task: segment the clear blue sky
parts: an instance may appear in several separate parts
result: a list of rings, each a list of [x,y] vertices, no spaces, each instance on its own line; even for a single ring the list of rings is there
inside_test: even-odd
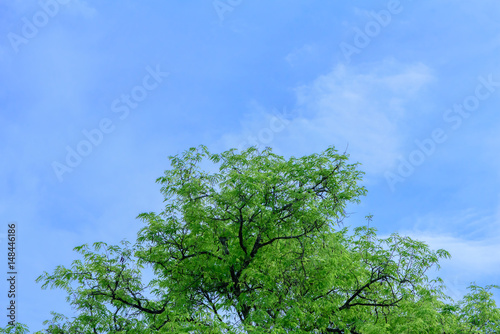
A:
[[[284,1],[212,0],[196,2],[180,1],[121,1],[45,0],[37,1],[4,1],[0,6],[0,214],[3,261],[5,269],[7,223],[18,223],[18,320],[38,331],[52,310],[73,316],[62,290],[43,290],[33,281],[44,271],[52,272],[58,264],[69,266],[76,257],[73,247],[102,240],[115,245],[122,239],[134,241],[141,224],[135,217],[141,212],[162,210],[162,198],[155,180],[170,166],[167,157],[203,143],[214,153],[251,144],[273,147],[274,152],[289,157],[321,152],[332,144],[362,164],[368,194],[359,206],[352,207],[348,226],[363,224],[365,215],[374,214],[373,224],[383,236],[397,231],[451,252],[453,259],[443,262],[439,275],[444,278],[453,297],[460,297],[469,281],[485,284],[500,283],[500,173],[500,3],[496,1]]]

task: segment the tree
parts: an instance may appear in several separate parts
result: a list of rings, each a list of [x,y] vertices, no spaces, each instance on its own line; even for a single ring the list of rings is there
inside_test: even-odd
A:
[[[367,189],[359,185],[363,173],[357,170],[357,164],[347,164],[348,157],[331,147],[322,153],[286,160],[268,148],[261,152],[252,147],[238,154],[234,149],[218,154],[211,154],[204,145],[170,157],[172,168],[157,180],[165,199],[165,209],[159,213],[143,213],[138,216],[146,225],[140,229],[135,245],[123,240],[122,246],[110,246],[101,242],[95,242],[93,251],[86,244],[75,248],[84,258],[74,261],[70,269],[60,266],[51,275],[46,272],[37,279],[43,286],[67,289],[69,302],[80,314],[70,320],[56,312],[43,333],[361,333],[492,333],[500,328],[500,312],[492,298],[491,286],[484,288],[472,285],[472,292],[457,304],[448,302],[441,279],[430,280],[426,273],[431,267],[439,267],[439,259],[451,257],[445,250],[432,251],[426,244],[395,233],[387,238],[377,238],[375,228],[359,227],[350,230],[343,226],[347,204],[358,202]],[[153,268],[156,278],[146,284],[142,282],[141,270],[146,265]],[[205,159],[219,166],[218,172],[210,173],[200,170],[200,163]]]

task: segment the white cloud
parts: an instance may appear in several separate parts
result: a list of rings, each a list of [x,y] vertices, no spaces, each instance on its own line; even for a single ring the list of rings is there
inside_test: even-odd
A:
[[[448,215],[433,213],[417,219],[417,224],[413,230],[401,232],[401,234],[410,236],[411,238],[426,242],[432,250],[446,249],[452,256],[451,260],[440,261],[441,269],[436,275],[443,278],[448,288],[448,294],[455,299],[459,299],[467,292],[466,288],[473,280],[482,284],[499,284],[496,278],[500,276],[500,238],[500,211],[493,215],[485,215],[473,209],[466,209],[453,215]]]
[[[445,234],[434,234],[428,231],[419,233],[407,233],[410,237],[427,243],[431,249],[446,249],[452,256],[451,260],[440,261],[441,269],[437,274],[443,279],[448,289],[447,294],[455,300],[462,298],[464,294],[468,292],[466,288],[472,282],[480,282],[480,285],[489,284],[498,284],[496,277],[499,277],[500,273],[500,241],[498,237],[479,240],[470,240]]]
[[[304,113],[302,119],[296,119],[290,127],[290,141],[305,140],[311,145],[333,144],[342,151],[349,143],[349,151],[353,160],[362,162],[364,171],[375,174],[382,173],[393,164],[398,155],[403,135],[398,128],[407,113],[407,103],[416,98],[419,90],[432,80],[430,69],[422,64],[405,65],[389,60],[358,71],[342,65],[338,66],[328,74],[320,76],[310,84],[296,88],[299,109]]]
[[[408,104],[418,97],[419,90],[433,79],[430,69],[423,64],[401,64],[391,59],[356,70],[340,64],[327,74],[320,76],[311,83],[295,88],[297,101],[288,117],[285,127],[278,133],[274,130],[271,140],[262,140],[271,127],[271,121],[276,112],[252,102],[249,108],[251,117],[246,115],[240,131],[227,133],[222,140],[225,146],[236,147],[243,142],[249,142],[248,137],[261,138],[258,143],[276,147],[277,151],[291,152],[295,155],[309,154],[333,145],[342,152],[348,147],[347,153],[351,155],[351,162],[360,161],[363,165],[361,169],[366,172],[368,181],[371,176],[383,173],[392,167],[401,151],[402,140],[405,134],[398,127],[409,111]]]
[[[446,266],[455,271],[465,271],[479,273],[484,275],[495,274],[500,274],[500,257],[497,256],[500,254],[500,238],[495,237],[478,240],[469,240],[464,238],[452,236],[448,234],[434,234],[428,231],[426,232],[416,232],[408,233],[410,236],[418,240],[424,241],[433,249],[446,249],[452,256],[452,263]]]

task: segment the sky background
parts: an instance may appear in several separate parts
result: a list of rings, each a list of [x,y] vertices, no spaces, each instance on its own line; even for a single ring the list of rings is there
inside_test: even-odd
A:
[[[162,211],[162,197],[154,180],[170,167],[168,157],[204,143],[214,153],[250,145],[269,146],[286,157],[318,153],[332,145],[350,154],[351,162],[361,162],[368,194],[359,205],[349,207],[351,215],[344,225],[360,226],[367,214],[374,214],[372,225],[384,236],[396,231],[426,242],[434,249],[445,248],[452,256],[437,274],[445,280],[451,296],[460,299],[471,280],[483,285],[500,283],[500,157],[500,2],[494,1],[287,1],[210,0],[206,1],[137,1],[29,0],[0,2],[0,182],[1,262],[6,269],[7,223],[17,223],[18,321],[29,325],[31,330],[40,330],[52,311],[74,316],[62,290],[44,290],[34,280],[45,271],[52,273],[57,265],[69,266],[78,257],[73,247],[102,240],[114,245],[124,238],[133,242],[143,224],[135,218],[141,212]],[[2,292],[2,327],[5,323],[6,292]],[[5,278],[0,288],[7,292]]]

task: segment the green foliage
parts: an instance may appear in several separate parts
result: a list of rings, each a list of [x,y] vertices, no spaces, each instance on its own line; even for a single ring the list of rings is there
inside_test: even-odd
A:
[[[4,328],[0,328],[0,333],[11,334],[22,334],[29,333],[29,330],[27,326],[23,324],[17,323],[16,322],[15,326],[10,325]]]
[[[431,267],[439,267],[439,259],[451,257],[445,250],[432,251],[426,244],[395,233],[386,238],[378,238],[374,228],[360,227],[350,230],[342,225],[347,203],[357,203],[366,190],[359,184],[363,173],[357,170],[357,164],[348,164],[346,155],[340,154],[332,147],[319,154],[285,160],[268,149],[259,153],[254,147],[237,154],[234,149],[218,154],[211,154],[205,146],[188,149],[182,156],[170,157],[172,168],[157,180],[165,199],[165,209],[159,213],[144,213],[137,216],[146,224],[138,233],[137,244],[122,243],[121,247],[95,242],[91,251],[87,244],[74,248],[83,258],[74,261],[71,268],[57,267],[53,274],[44,273],[36,280],[46,287],[66,289],[70,303],[80,314],[71,320],[56,313],[42,333],[362,333],[495,333],[500,329],[500,315],[490,291],[494,286],[483,288],[471,284],[469,294],[457,304],[446,303],[442,281],[429,279],[426,274]],[[198,167],[204,159],[218,165],[218,172],[209,174]],[[150,265],[156,277],[147,284],[142,283],[141,270]]]

